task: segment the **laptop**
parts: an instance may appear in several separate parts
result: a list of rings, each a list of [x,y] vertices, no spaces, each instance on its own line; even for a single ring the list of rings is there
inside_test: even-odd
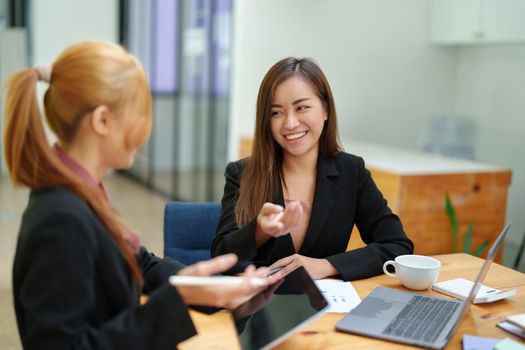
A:
[[[457,329],[462,319],[469,309],[471,303],[476,295],[489,268],[504,240],[510,226],[510,221],[491,246],[484,263],[467,298],[462,301],[439,297],[425,295],[381,287],[376,288],[355,308],[336,324],[336,330],[428,348],[441,349],[448,343]]]
[[[248,301],[232,311],[241,347],[246,350],[257,349],[269,349],[274,347],[307,323],[324,314],[328,309],[328,303],[310,276],[303,267],[299,267],[281,280],[253,297]]]

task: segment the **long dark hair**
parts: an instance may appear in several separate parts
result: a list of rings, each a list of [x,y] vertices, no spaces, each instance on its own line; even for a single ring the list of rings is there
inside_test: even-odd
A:
[[[338,136],[336,110],[331,89],[323,72],[313,60],[306,58],[301,59],[290,57],[282,60],[273,65],[266,74],[260,86],[257,102],[255,135],[254,136],[251,157],[246,160],[247,164],[240,181],[240,187],[237,202],[235,208],[235,217],[240,228],[256,217],[264,203],[273,201],[277,195],[282,169],[282,149],[272,136],[270,125],[272,99],[278,86],[291,76],[298,76],[308,81],[317,93],[327,114],[327,119],[319,140],[319,156],[333,156],[342,151]]]

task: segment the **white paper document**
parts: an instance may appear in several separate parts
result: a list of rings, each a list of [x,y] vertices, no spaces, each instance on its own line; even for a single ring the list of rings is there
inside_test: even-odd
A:
[[[470,293],[471,289],[473,288],[474,282],[461,278],[458,278],[449,280],[434,284],[432,288],[434,290],[462,300],[466,299]],[[490,287],[482,284],[473,302],[474,304],[483,303],[487,303],[511,297],[517,294],[517,289],[512,289],[503,291],[495,288]]]
[[[357,306],[362,301],[350,282],[345,282],[341,280],[333,279],[324,279],[320,280],[316,280],[315,283],[329,303],[328,313],[347,313]]]

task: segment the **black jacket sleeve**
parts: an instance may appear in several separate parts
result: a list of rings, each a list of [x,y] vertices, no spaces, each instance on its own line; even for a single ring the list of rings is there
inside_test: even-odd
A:
[[[362,158],[358,158],[357,197],[355,217],[355,222],[363,241],[368,246],[327,257],[330,262],[339,272],[343,280],[352,280],[371,277],[383,273],[382,267],[385,261],[392,259],[400,255],[413,253],[413,244],[405,234],[399,217],[393,213],[388,206],[386,201],[372,179],[370,172],[366,169]]]
[[[166,283],[171,275],[177,274],[184,266],[184,265],[169,257],[159,258],[152,253],[148,252],[146,248],[141,246],[138,256],[138,261],[143,273],[144,280],[143,293],[149,294],[157,288]]]
[[[115,288],[117,278],[112,279],[111,275],[100,278],[97,266],[101,257],[101,237],[93,228],[93,224],[83,216],[66,212],[59,215],[51,215],[40,221],[37,230],[19,241],[13,274],[14,282],[15,306],[21,339],[25,349],[172,349],[180,342],[194,335],[195,331],[186,306],[176,290],[167,283],[160,283],[159,262],[154,263],[146,251],[142,251],[139,259],[144,269],[146,284],[149,288],[149,300],[143,305],[133,301],[128,307],[114,312],[97,308],[104,302],[96,292],[98,288]],[[107,286],[99,286],[105,280],[109,281]],[[113,315],[104,320],[103,313]],[[122,290],[123,298],[130,290]],[[113,266],[106,266],[110,271]]]

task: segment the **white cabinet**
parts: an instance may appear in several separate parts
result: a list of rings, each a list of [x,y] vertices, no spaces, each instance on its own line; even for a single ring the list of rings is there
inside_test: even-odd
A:
[[[480,44],[503,43],[514,43],[525,42],[525,0],[434,0],[432,7],[432,18],[431,41],[440,44]]]

